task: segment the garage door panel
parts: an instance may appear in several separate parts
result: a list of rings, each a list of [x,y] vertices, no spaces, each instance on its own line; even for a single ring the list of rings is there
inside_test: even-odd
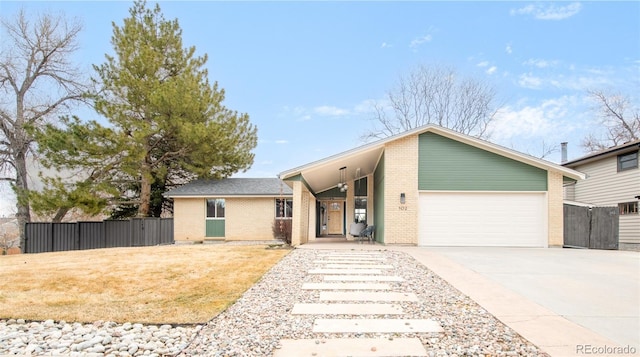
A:
[[[420,245],[441,246],[496,246],[541,247],[545,246],[546,238],[545,218],[546,214],[546,199],[544,193],[420,193],[420,216],[419,239]]]

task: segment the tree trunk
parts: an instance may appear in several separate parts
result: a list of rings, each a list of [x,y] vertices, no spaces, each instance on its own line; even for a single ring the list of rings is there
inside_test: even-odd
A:
[[[17,199],[17,212],[16,217],[19,228],[20,238],[20,247],[24,252],[25,246],[25,225],[31,220],[28,196],[28,176],[26,164],[26,155],[23,151],[16,155],[15,161],[16,179],[14,189]]]
[[[148,217],[150,212],[151,188],[151,181],[152,179],[150,166],[146,161],[141,168],[141,176],[140,199],[140,204],[138,208],[138,217]]]
[[[62,220],[66,215],[69,211],[69,208],[64,207],[60,207],[62,208],[59,208],[52,220],[53,223],[58,223],[62,222]]]

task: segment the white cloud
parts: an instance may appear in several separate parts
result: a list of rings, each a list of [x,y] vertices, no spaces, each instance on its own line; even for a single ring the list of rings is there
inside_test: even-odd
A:
[[[522,64],[526,66],[531,66],[539,68],[543,68],[552,67],[556,66],[559,62],[554,60],[551,61],[539,59],[529,59]]]
[[[349,110],[340,108],[333,106],[320,106],[315,108],[314,107],[313,112],[319,115],[330,116],[344,116],[349,114]]]
[[[358,114],[365,114],[373,112],[375,110],[374,106],[380,102],[372,99],[367,99],[362,101],[354,106],[353,111]]]
[[[386,42],[383,42],[380,47],[381,48],[389,48],[393,47],[393,45]]]
[[[569,72],[561,73],[549,72],[541,75],[530,72],[519,75],[518,84],[523,87],[531,89],[552,88],[584,91],[593,88],[599,88],[624,85],[625,79],[621,77],[616,69],[606,68],[577,68],[574,66],[569,66]],[[553,63],[532,62],[531,65],[541,68],[547,68],[544,66],[553,66]]]
[[[556,6],[555,4],[547,3],[540,3],[532,4],[516,9],[512,9],[510,12],[511,15],[532,15],[535,19],[544,20],[562,20],[570,17],[576,14],[581,10],[582,6],[580,2],[574,2],[564,6]]]
[[[523,87],[533,89],[539,89],[542,85],[542,79],[533,75],[532,73],[521,74],[518,83],[518,84]]]
[[[487,61],[483,61],[479,63],[476,65],[479,67],[485,67],[489,66],[490,63]]]
[[[545,138],[556,138],[558,135],[571,129],[567,127],[567,121],[574,119],[571,113],[576,110],[577,98],[570,96],[563,96],[563,97],[542,101],[538,106],[525,106],[517,108],[512,106],[507,106],[500,111],[490,125],[491,137],[492,141],[500,142],[504,143],[517,138],[531,139],[537,137],[541,140]]]
[[[288,142],[288,140],[287,140],[279,139],[281,140],[276,140],[275,143],[278,144],[287,144]]]
[[[419,37],[416,38],[411,41],[409,47],[415,49],[425,43],[432,41],[432,35],[428,34],[427,35]]]
[[[511,44],[507,44],[505,48],[505,52],[508,54],[512,54],[513,50]]]
[[[485,72],[490,75],[494,74],[497,70],[497,66],[492,66],[485,71]]]

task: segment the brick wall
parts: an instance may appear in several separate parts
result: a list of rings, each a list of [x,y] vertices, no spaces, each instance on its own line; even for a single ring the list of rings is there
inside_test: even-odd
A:
[[[293,181],[293,206],[292,239],[292,245],[295,246],[307,243],[309,239],[309,211],[310,213],[309,205],[313,203],[311,194],[301,181]]]
[[[563,246],[563,218],[563,177],[561,173],[553,172],[548,171],[548,191],[547,195],[548,205],[548,246]]]
[[[226,198],[225,240],[273,240],[272,226],[275,219],[275,198],[271,197],[267,198]]]
[[[385,244],[406,244],[417,245],[418,241],[418,141],[417,134],[388,143],[385,147],[385,188],[384,197],[385,215],[384,236]],[[405,193],[406,199],[405,204],[400,203],[400,193]]]
[[[202,198],[174,198],[174,240],[178,242],[195,242],[204,240],[205,236],[205,200]]]

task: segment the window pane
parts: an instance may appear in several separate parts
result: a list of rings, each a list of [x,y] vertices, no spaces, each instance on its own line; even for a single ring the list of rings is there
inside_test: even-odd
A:
[[[290,218],[292,217],[292,211],[293,201],[291,200],[286,200],[285,211],[285,217]]]
[[[217,209],[216,216],[218,218],[224,218],[225,216],[225,200],[223,199],[217,199],[215,200]]]
[[[275,200],[276,204],[275,209],[276,215],[275,213],[276,218],[291,218],[292,216],[292,212],[293,200],[291,199],[277,199]]]
[[[215,216],[216,199],[207,199],[207,213],[206,217],[210,218],[214,218]]]
[[[355,199],[355,203],[354,218],[356,223],[366,223],[367,217],[367,198],[365,197],[356,197]]]
[[[618,157],[619,165],[619,170],[624,170],[637,168],[638,166],[638,154],[636,153],[632,153],[628,154],[622,155]]]

